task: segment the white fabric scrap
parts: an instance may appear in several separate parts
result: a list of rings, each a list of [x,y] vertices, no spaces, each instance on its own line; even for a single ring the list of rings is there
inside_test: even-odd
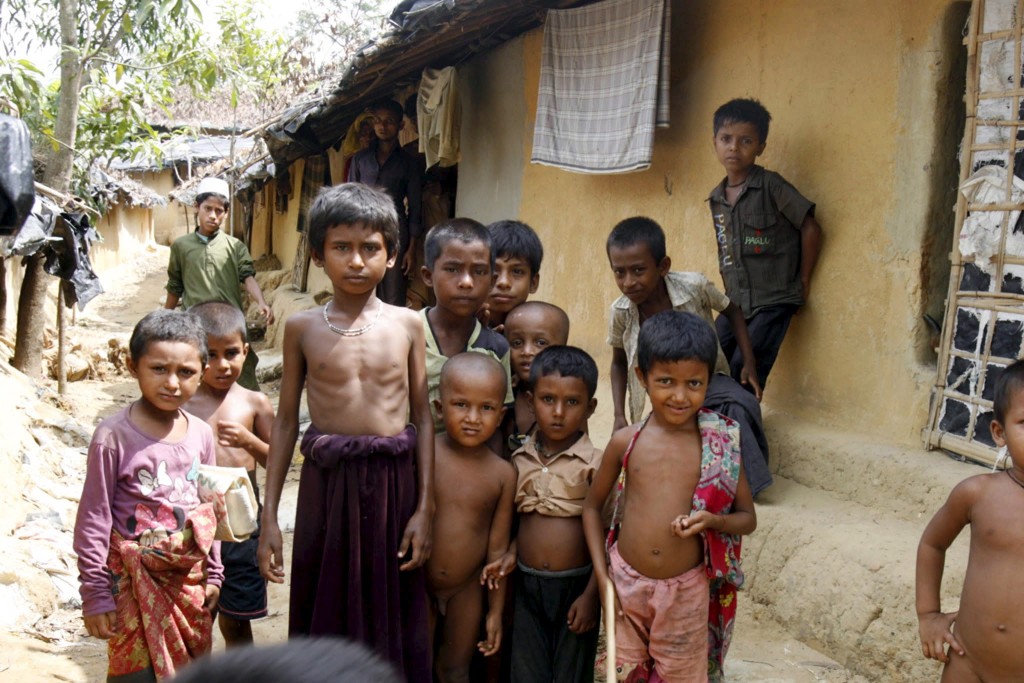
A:
[[[545,26],[539,92],[531,162],[581,173],[620,173],[644,170],[651,165],[655,127],[668,125],[668,83],[670,3],[663,0],[609,0],[570,10],[549,10]]]
[[[988,33],[1014,28],[1016,24],[1016,18],[1017,0],[986,0],[983,5],[984,11],[981,32]]]
[[[974,257],[975,264],[994,278],[998,277],[992,260],[1002,246],[1002,228],[1007,212],[999,211],[974,211],[965,218],[959,241],[960,254],[965,258]],[[970,204],[994,204],[1007,202],[1006,185],[1008,175],[1012,179],[1013,184],[1009,202],[1024,203],[1024,181],[1009,174],[1005,168],[990,165],[982,167],[960,186],[960,190]],[[1018,253],[1016,249],[1024,248],[1024,238],[1018,237],[1012,241],[1008,235],[1006,253]],[[1015,225],[1020,215],[1020,210],[1009,212],[1009,230]]]

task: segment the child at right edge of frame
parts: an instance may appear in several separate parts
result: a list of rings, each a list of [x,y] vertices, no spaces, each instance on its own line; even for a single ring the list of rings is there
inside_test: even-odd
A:
[[[715,366],[719,345],[713,328],[696,314],[667,310],[649,318],[640,328],[637,372],[653,408],[646,420],[619,430],[611,438],[583,507],[584,531],[603,601],[608,580],[614,585],[615,604],[603,604],[604,610],[614,610],[617,679],[631,683],[648,682],[695,683],[724,681],[723,666],[736,613],[736,590],[743,584],[740,556],[741,538],[757,528],[752,494],[742,469],[738,423],[702,407],[710,376]],[[615,498],[611,532],[606,536],[601,511],[613,490]]]
[[[969,477],[956,486],[923,532],[917,555],[916,584],[916,605],[923,656],[943,662],[942,683],[998,683],[1024,680],[1024,572],[1024,388],[1024,361],[1018,361],[1003,370],[996,383],[991,431],[995,444],[1006,447],[1011,463],[1004,471]],[[940,593],[946,550],[966,526],[971,526],[969,558],[958,610],[944,613],[941,608]]]

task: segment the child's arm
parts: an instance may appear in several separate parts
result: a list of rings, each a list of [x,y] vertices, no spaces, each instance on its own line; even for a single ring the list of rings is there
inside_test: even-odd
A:
[[[606,593],[605,586],[609,579],[605,546],[606,536],[602,513],[607,499],[618,479],[621,470],[623,453],[637,426],[633,429],[621,430],[614,433],[603,454],[601,464],[595,476],[583,505],[582,521],[586,542],[592,559],[593,571],[592,580],[603,602]],[[605,610],[617,609],[616,605],[604,605]]]
[[[292,316],[286,323],[283,345],[283,371],[279,397],[279,408],[273,426],[266,466],[267,471],[264,495],[264,508],[261,520],[262,528],[258,548],[258,557],[261,574],[270,581],[276,583],[284,583],[282,535],[278,524],[278,507],[287,471],[291,462],[293,450],[298,434],[298,410],[305,379],[306,365],[301,345],[303,322],[298,316]]]
[[[965,652],[950,630],[958,612],[942,613],[941,608],[940,590],[946,551],[964,527],[970,523],[970,511],[975,501],[981,495],[982,481],[981,477],[973,477],[962,482],[954,488],[946,502],[937,512],[924,531],[918,548],[916,570],[916,609],[919,621],[919,631],[924,657],[945,662],[949,661],[945,648],[947,644],[962,656]]]
[[[514,507],[514,499],[516,484],[516,474],[511,465],[503,461],[502,466],[503,473],[501,495],[494,513],[489,531],[487,560],[488,564],[498,561],[504,556],[509,547]],[[488,609],[485,620],[486,639],[478,644],[478,648],[484,656],[494,655],[500,648],[502,639],[502,619],[507,589],[507,582],[501,581],[488,587]]]
[[[268,325],[274,322],[274,314],[272,309],[265,300],[261,289],[255,277],[250,276],[245,279],[243,283],[248,294],[258,305],[259,312],[264,318]]]
[[[417,315],[412,313],[407,316],[407,327],[411,343],[408,360],[409,376],[410,420],[417,427],[417,468],[419,497],[416,511],[407,523],[398,553],[399,557],[406,557],[411,548],[411,557],[399,567],[402,571],[422,566],[430,556],[432,541],[432,520],[435,508],[434,493],[434,440],[433,419],[429,408],[426,371],[425,350],[426,346],[422,322]]]
[[[756,368],[756,361],[742,309],[734,302],[730,302],[723,312],[730,322],[738,347],[741,352],[744,362],[740,379],[741,383],[750,385],[753,389],[756,398],[760,401],[762,393]]]
[[[692,511],[689,516],[681,515],[672,522],[672,530],[677,536],[684,538],[695,535],[708,529],[729,535],[748,535],[756,529],[757,523],[752,493],[741,463],[737,488],[731,512],[723,515],[711,513],[705,510]]]
[[[808,214],[805,218],[799,229],[801,233],[801,271],[802,295],[805,303],[808,301],[811,277],[819,257],[823,239],[823,234],[820,226],[812,214]]]
[[[85,481],[76,518],[73,541],[73,548],[78,557],[78,564],[83,616],[88,633],[95,637],[106,639],[115,636],[116,615],[110,575],[107,569],[107,563],[112,525],[112,502],[117,479],[119,454],[99,444],[95,435],[89,448]]]
[[[274,417],[273,408],[266,396],[257,392],[252,392],[255,396],[252,401],[253,413],[252,432],[241,423],[227,420],[218,421],[216,430],[218,441],[222,446],[242,448],[251,455],[262,467],[266,468],[270,439]]]
[[[576,634],[583,634],[597,626],[600,613],[599,607],[600,603],[600,598],[597,592],[597,583],[596,574],[592,572],[585,590],[571,605],[567,616],[569,630]]]
[[[624,348],[614,346],[610,371],[610,379],[612,391],[612,402],[614,413],[613,431],[617,431],[629,424],[625,411],[627,383],[628,362]]]

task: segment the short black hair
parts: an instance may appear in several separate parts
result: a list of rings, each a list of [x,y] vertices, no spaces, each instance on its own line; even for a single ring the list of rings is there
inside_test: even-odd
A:
[[[173,677],[174,683],[205,683],[212,680],[221,683],[277,683],[281,681],[292,683],[320,683],[325,680],[340,683],[363,683],[370,680],[379,683],[398,683],[403,680],[389,663],[383,661],[365,646],[345,639],[321,637],[312,639],[293,638],[284,643],[236,648],[199,658]]]
[[[684,360],[698,361],[707,365],[710,377],[714,372],[719,350],[719,342],[714,329],[708,322],[693,313],[670,310],[658,313],[648,319],[641,325],[638,342],[637,360],[640,371],[646,376],[654,362],[674,362]]]
[[[208,336],[218,338],[226,338],[236,334],[240,336],[242,342],[247,344],[247,326],[245,317],[241,310],[226,301],[207,301],[195,305],[190,308],[188,312],[197,317]]]
[[[208,361],[207,335],[198,318],[190,313],[166,309],[158,309],[144,316],[135,326],[129,339],[129,351],[132,362],[137,364],[147,351],[149,344],[163,341],[191,343],[199,352],[204,367]]]
[[[436,262],[444,248],[451,243],[457,241],[467,244],[479,241],[486,245],[490,253],[490,263],[493,271],[495,258],[490,234],[487,228],[482,224],[472,219],[456,217],[442,222],[430,229],[426,237],[424,246],[425,258],[425,265],[429,270],[433,270]]]
[[[223,207],[228,211],[230,208],[230,203],[228,198],[218,193],[207,192],[197,195],[195,198],[195,205],[197,208],[205,201],[210,198],[218,198],[222,200]]]
[[[383,235],[388,257],[397,254],[399,239],[399,221],[394,202],[384,191],[361,183],[345,183],[321,188],[310,209],[308,217],[308,238],[311,251],[319,256],[323,255],[327,229],[341,225],[361,225]]]
[[[392,98],[381,98],[370,104],[367,111],[375,114],[380,111],[385,110],[395,115],[401,122],[404,114],[403,105]]]
[[[1019,360],[1005,368],[1000,373],[996,385],[993,402],[993,409],[994,417],[1001,425],[1005,425],[1005,420],[1013,395],[1024,388],[1024,360]]]
[[[446,393],[447,380],[454,373],[464,372],[468,374],[481,372],[492,374],[496,379],[500,379],[500,390],[499,399],[502,404],[507,393],[508,377],[503,366],[495,359],[487,355],[475,352],[461,352],[448,359],[442,367],[439,379],[439,390],[441,394]]]
[[[610,255],[610,250],[614,248],[623,249],[642,242],[647,246],[656,264],[660,264],[667,255],[665,233],[659,224],[651,218],[640,216],[623,219],[613,228],[607,240],[606,247],[606,254]]]
[[[529,264],[531,271],[531,276],[539,274],[543,258],[543,246],[537,233],[527,224],[519,221],[511,220],[500,220],[488,225],[487,229],[491,236],[494,258],[519,258],[524,260]]]
[[[533,359],[530,369],[530,385],[535,387],[539,379],[547,376],[556,375],[563,377],[574,377],[583,381],[587,389],[588,399],[592,399],[595,395],[598,381],[598,368],[592,357],[585,351],[576,346],[551,346],[544,349]]]
[[[754,125],[758,132],[760,143],[765,143],[768,137],[770,121],[772,117],[768,111],[758,100],[750,98],[738,98],[729,101],[716,110],[713,117],[713,132],[716,136],[722,126],[732,123],[748,123]]]

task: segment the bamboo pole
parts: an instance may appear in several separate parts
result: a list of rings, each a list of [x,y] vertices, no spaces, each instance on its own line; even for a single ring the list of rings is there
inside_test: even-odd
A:
[[[58,394],[62,396],[66,393],[67,376],[66,367],[66,316],[64,303],[63,286],[58,284],[57,312],[58,341],[57,368]]]

